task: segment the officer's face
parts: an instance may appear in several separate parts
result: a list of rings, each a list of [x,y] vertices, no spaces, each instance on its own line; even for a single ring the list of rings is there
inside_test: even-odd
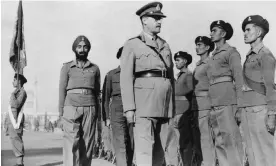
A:
[[[208,53],[208,49],[211,48],[209,46],[204,44],[205,43],[199,42],[197,43],[196,44],[196,51],[197,55],[202,55],[206,53],[207,51]]]
[[[259,36],[260,36],[261,32],[259,28],[253,24],[247,24],[245,28],[244,35],[244,40],[246,44],[250,44],[256,41]]]
[[[151,33],[156,34],[160,33],[161,29],[162,21],[163,18],[159,16],[146,16],[143,20],[143,22],[146,27]]]
[[[213,27],[210,34],[212,42],[213,40],[213,42],[217,42],[220,41],[224,36],[225,38],[226,32],[224,30],[218,27]]]
[[[79,42],[79,43],[76,48],[76,54],[77,58],[82,59],[86,59],[88,55],[89,48],[84,41],[83,41]]]
[[[179,57],[178,56],[175,60],[175,64],[177,69],[181,70],[182,68],[186,66],[187,60],[183,58]]]

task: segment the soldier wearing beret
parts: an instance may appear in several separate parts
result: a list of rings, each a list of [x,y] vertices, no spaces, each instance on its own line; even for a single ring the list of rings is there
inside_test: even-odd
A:
[[[177,75],[177,79],[175,82],[175,110],[176,114],[174,118],[174,127],[176,131],[177,137],[178,146],[174,147],[174,149],[178,149],[180,153],[183,165],[184,166],[191,166],[192,162],[193,149],[192,130],[190,115],[191,115],[191,103],[193,88],[193,79],[192,72],[188,68],[189,64],[191,64],[192,60],[192,56],[186,52],[180,51],[174,55],[174,57],[176,68],[180,71]]]
[[[215,151],[212,139],[210,135],[210,129],[208,125],[208,115],[211,109],[211,103],[208,95],[209,85],[209,80],[207,74],[208,63],[210,59],[210,53],[214,50],[215,44],[211,40],[211,39],[205,36],[199,36],[195,39],[196,51],[197,55],[200,56],[200,60],[196,63],[196,67],[193,74],[194,78],[193,85],[194,83],[194,92],[192,102],[192,109],[198,122],[198,127],[200,132],[199,141],[195,142],[201,144],[196,147],[200,147],[202,154],[202,165],[207,166],[215,166],[216,157],[215,156]]]
[[[113,136],[113,145],[115,150],[116,160],[116,166],[132,166],[133,150],[133,128],[132,130],[133,123],[128,124],[124,115],[123,117],[123,109],[120,86],[120,74],[121,70],[120,66],[108,72],[105,78],[103,89],[103,99],[102,106],[105,117],[103,117],[106,122],[106,126],[110,126],[110,119],[111,121],[111,125]],[[118,60],[121,56],[123,48],[122,46],[117,53],[117,58]]]
[[[64,165],[68,166],[79,165],[91,165],[93,149],[95,142],[95,134],[98,110],[98,97],[100,93],[100,72],[98,66],[87,59],[87,57],[91,47],[89,40],[84,36],[78,36],[73,43],[72,49],[76,56],[74,60],[66,63],[63,65],[60,73],[59,88],[59,114],[62,119],[64,133],[63,160]]]
[[[275,58],[271,52],[263,43],[263,39],[269,31],[269,22],[260,15],[253,15],[245,18],[242,24],[242,29],[244,32],[244,40],[246,44],[250,44],[251,48],[246,56],[246,60],[244,64],[243,72],[244,80],[244,104],[245,108],[242,113],[242,125],[245,137],[248,156],[250,166],[257,166],[262,165],[271,166],[276,164],[273,162],[275,159],[276,153],[273,147],[273,135],[275,131],[276,100],[276,93],[274,80],[275,74],[275,68],[276,62]]]
[[[9,135],[12,145],[12,149],[14,154],[16,158],[16,166],[24,166],[24,162],[23,159],[25,154],[24,149],[23,138],[22,140],[23,133],[24,119],[24,115],[22,111],[21,111],[25,102],[27,98],[27,94],[25,90],[24,89],[24,85],[27,81],[27,80],[23,75],[15,73],[13,83],[14,88],[16,88],[12,93],[10,99],[10,105],[9,114],[7,117],[7,129],[6,134]]]
[[[169,134],[169,130],[174,132],[172,128],[170,128],[169,119],[174,116],[173,107],[173,84],[174,80],[173,75],[173,67],[171,51],[167,42],[157,35],[160,31],[162,23],[162,19],[166,17],[161,11],[163,5],[159,2],[153,2],[144,6],[135,13],[140,17],[143,29],[141,34],[129,40],[125,43],[120,62],[121,71],[120,78],[120,83],[123,106],[123,109],[129,123],[134,122],[134,136],[136,160],[138,166],[145,166],[160,165],[163,160],[159,158],[166,152],[165,155],[167,165],[173,164],[172,157],[167,157],[172,153],[169,153],[166,144]]]
[[[236,49],[228,44],[226,41],[232,37],[233,33],[232,25],[222,20],[216,20],[210,26],[211,35],[211,40],[215,43],[216,47],[212,54],[213,54],[212,58],[208,61],[207,76],[209,80],[209,95],[211,103],[211,109],[209,118],[209,122],[215,143],[215,149],[220,166],[239,166],[243,165],[243,151],[242,140],[238,125],[235,120],[235,115],[238,116],[242,108],[242,100],[243,94],[242,89],[243,81],[241,61],[240,55]]]

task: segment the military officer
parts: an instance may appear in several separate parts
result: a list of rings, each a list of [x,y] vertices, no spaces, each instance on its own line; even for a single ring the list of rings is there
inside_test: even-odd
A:
[[[189,64],[191,64],[192,60],[192,56],[186,52],[180,51],[174,55],[174,57],[176,68],[180,71],[177,75],[177,79],[175,82],[175,110],[176,114],[174,118],[174,126],[176,130],[177,138],[177,142],[179,142],[178,147],[175,147],[175,149],[179,149],[183,165],[184,166],[191,166],[192,162],[193,146],[191,126],[190,119],[191,109],[190,111],[191,106],[191,102],[193,89],[193,78],[192,73],[188,68]]]
[[[120,70],[121,72],[120,66],[108,72],[105,78],[103,89],[103,104],[102,108],[106,115],[112,114],[110,119],[107,115],[106,117],[106,126],[109,126],[111,119],[111,125],[113,137],[113,145],[115,149],[116,161],[117,166],[132,166],[133,150],[133,134],[132,127],[133,123],[127,124],[126,118],[123,114],[123,108],[121,96],[120,83]],[[122,53],[123,47],[121,47],[117,53],[117,59],[119,59]],[[110,112],[110,106],[111,108],[111,114]]]
[[[27,81],[27,80],[23,75],[19,74],[16,73],[14,76],[13,87],[14,85],[15,89],[12,93],[10,99],[10,106],[7,121],[7,135],[9,135],[12,145],[12,149],[14,154],[16,158],[16,166],[24,166],[24,161],[23,161],[25,153],[24,150],[24,146],[22,136],[23,136],[24,116],[23,112],[21,112],[22,109],[25,102],[27,98],[27,94],[25,90],[24,89],[24,85]]]
[[[174,163],[168,159],[171,159],[166,143],[170,135],[168,134],[169,126],[169,119],[173,117],[173,84],[174,80],[173,75],[173,66],[171,52],[168,43],[163,39],[157,35],[160,31],[162,23],[162,19],[166,17],[161,11],[163,5],[159,2],[152,2],[139,9],[136,13],[140,18],[142,24],[143,30],[141,34],[129,40],[125,43],[120,62],[121,71],[120,78],[120,83],[123,106],[123,110],[126,115],[128,122],[135,122],[134,133],[135,150],[137,166],[149,166],[156,165],[160,166],[163,161],[160,157],[165,154],[167,166]]]
[[[241,134],[240,134],[238,126],[235,120],[235,115],[242,109],[242,99],[243,95],[242,91],[243,79],[242,74],[241,57],[237,50],[229,45],[226,41],[232,37],[233,33],[232,25],[222,20],[216,20],[210,26],[210,32],[211,40],[215,43],[216,47],[212,54],[213,54],[212,58],[208,62],[207,74],[209,81],[209,95],[212,107],[210,113],[209,122],[215,143],[215,149],[220,166],[241,166],[243,163],[243,150]]]
[[[197,142],[201,145],[197,146],[201,148],[203,160],[202,161],[202,165],[207,166],[215,166],[216,157],[215,156],[215,151],[212,139],[210,133],[210,129],[208,126],[208,115],[211,109],[211,105],[210,100],[208,96],[209,82],[207,75],[208,62],[210,58],[209,54],[213,51],[215,46],[211,39],[205,36],[198,36],[195,40],[196,48],[196,52],[199,57],[200,55],[200,60],[196,63],[196,67],[193,74],[194,78],[194,91],[192,103],[192,109],[194,112],[198,121],[198,125],[200,132],[200,141]]]
[[[273,147],[273,133],[275,130],[276,98],[275,83],[274,83],[276,59],[271,52],[263,43],[263,39],[269,31],[269,22],[260,15],[252,15],[245,18],[242,24],[242,29],[244,32],[244,40],[246,44],[250,44],[251,48],[246,56],[246,60],[244,64],[243,72],[244,80],[244,106],[246,106],[242,114],[242,125],[245,136],[248,157],[250,166],[257,166],[261,165],[266,166],[270,166],[275,165],[274,161],[276,153]]]
[[[64,132],[63,161],[65,166],[91,165],[93,149],[95,142],[95,133],[97,120],[98,106],[98,97],[100,93],[100,72],[98,66],[87,59],[87,57],[91,47],[89,40],[85,36],[81,35],[76,38],[72,46],[72,49],[76,56],[74,60],[64,64],[61,70],[59,84],[59,114],[62,118],[63,128]]]

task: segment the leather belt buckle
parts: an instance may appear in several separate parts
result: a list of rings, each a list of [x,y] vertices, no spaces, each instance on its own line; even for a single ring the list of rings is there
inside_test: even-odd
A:
[[[88,90],[87,89],[83,89],[82,88],[81,93],[87,95],[88,94]]]
[[[166,70],[161,70],[161,74],[163,78],[167,78],[167,74]]]

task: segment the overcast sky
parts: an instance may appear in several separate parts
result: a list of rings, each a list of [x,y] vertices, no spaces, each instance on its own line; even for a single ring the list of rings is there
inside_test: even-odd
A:
[[[86,35],[91,42],[92,47],[88,58],[99,66],[101,73],[102,80],[108,71],[118,66],[119,62],[116,58],[117,49],[122,46],[127,39],[138,35],[141,31],[141,26],[139,17],[134,14],[137,10],[148,2],[143,1],[129,2],[114,2],[86,1],[82,2],[72,1],[50,1],[46,2],[38,1],[23,1],[25,41],[27,60],[27,66],[24,70],[24,74],[29,81],[25,86],[25,90],[31,90],[36,76],[38,84],[39,111],[47,110],[53,112],[57,111],[59,74],[62,64],[71,60],[75,57],[72,51],[72,44],[75,38],[79,35]],[[163,13],[168,16],[163,21],[161,32],[159,35],[168,42],[173,53],[181,50],[186,51],[193,55],[193,62],[189,68],[193,70],[196,62],[200,58],[196,56],[194,40],[197,36],[202,35],[209,36],[210,32],[209,27],[212,21],[220,19],[230,23],[233,27],[234,31],[233,37],[229,40],[229,44],[237,48],[242,57],[242,62],[244,62],[246,54],[250,47],[243,42],[243,33],[241,27],[241,23],[247,16],[255,14],[261,15],[269,21],[270,27],[270,31],[264,40],[265,45],[276,55],[275,38],[276,40],[276,2],[181,2],[163,1]],[[1,91],[2,111],[7,111],[8,99],[13,88],[12,83],[14,73],[9,63],[9,51],[14,29],[17,9],[18,5],[18,1],[1,1],[1,71],[2,83]]]

